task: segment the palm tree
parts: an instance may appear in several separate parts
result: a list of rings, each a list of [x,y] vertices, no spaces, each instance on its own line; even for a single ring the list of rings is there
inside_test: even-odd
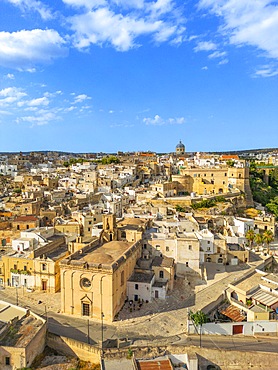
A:
[[[253,229],[249,229],[246,233],[245,236],[246,238],[249,242],[249,247],[252,248],[255,237],[255,233]]]
[[[263,240],[267,245],[267,252],[269,255],[269,244],[274,240],[274,236],[271,230],[266,230],[265,232],[264,230],[263,236]]]
[[[263,236],[263,235],[259,233],[257,234],[256,234],[254,239],[256,244],[258,245],[256,246],[258,246],[262,245],[264,241]]]

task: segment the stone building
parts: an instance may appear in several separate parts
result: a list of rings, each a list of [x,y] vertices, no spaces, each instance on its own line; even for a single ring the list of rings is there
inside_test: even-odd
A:
[[[61,272],[61,309],[63,313],[103,320],[111,322],[122,307],[126,299],[127,293],[127,282],[133,272],[137,260],[141,255],[141,241],[134,242],[118,241],[112,239],[112,241],[102,245],[85,247],[67,257],[60,262]],[[109,221],[105,228],[113,232],[113,223],[109,227]]]
[[[46,321],[37,315],[28,310],[0,300],[0,369],[5,370],[26,369],[30,367],[36,356],[40,355],[44,350],[46,342],[46,334],[47,330],[46,325]]]
[[[250,194],[249,173],[249,169],[243,161],[242,166],[236,167],[227,167],[229,166],[204,168],[200,167],[188,168],[180,168],[180,174],[171,176],[173,181],[178,181],[186,192],[193,192],[201,195],[205,194],[225,194],[233,190],[237,190]]]

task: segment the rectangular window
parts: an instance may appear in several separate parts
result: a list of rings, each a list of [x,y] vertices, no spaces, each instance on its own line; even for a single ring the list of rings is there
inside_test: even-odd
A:
[[[89,225],[93,224],[92,223],[92,221],[89,221]]]
[[[135,290],[138,290],[139,289],[139,285],[137,284],[135,284]]]
[[[24,266],[24,271],[27,271],[27,266]]]
[[[91,228],[88,228],[88,232],[90,232]]]
[[[18,265],[14,264],[14,270],[17,270],[17,266]]]
[[[47,266],[44,262],[41,266],[42,270],[45,271],[46,271],[47,267]]]
[[[8,365],[9,367],[10,363],[10,357],[5,357],[5,365]]]
[[[169,252],[169,248],[170,247],[166,246],[166,252]]]
[[[164,278],[164,271],[160,271],[159,273],[159,277],[162,278]]]
[[[90,316],[90,305],[87,303],[82,303],[82,315],[85,316]]]
[[[186,267],[189,267],[189,263],[187,261],[186,263]]]
[[[192,245],[189,245],[188,248],[190,250],[192,250]]]

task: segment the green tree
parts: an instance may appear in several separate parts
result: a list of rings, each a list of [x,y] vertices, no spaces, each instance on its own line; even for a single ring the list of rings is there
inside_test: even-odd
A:
[[[267,251],[269,255],[270,247],[269,249],[269,244],[274,240],[274,236],[271,230],[266,230],[265,232],[264,230],[263,236],[263,240],[267,245]]]
[[[190,314],[190,319],[191,319],[197,328],[197,326],[199,327],[200,343],[200,349],[201,347],[202,329],[202,325],[208,321],[207,315],[203,312],[201,310],[194,313],[192,311]]]
[[[272,199],[271,200],[270,202],[266,204],[266,206],[270,212],[272,212],[275,216],[277,221],[278,219],[278,196],[277,196]]]
[[[233,160],[227,160],[226,163],[228,167],[234,167],[235,163]]]
[[[255,233],[253,229],[251,229],[247,231],[245,235],[245,236],[249,243],[250,248],[254,247],[253,246],[253,243],[255,239]]]
[[[175,207],[176,211],[181,212],[186,212],[186,209],[183,207],[179,205],[176,205]]]

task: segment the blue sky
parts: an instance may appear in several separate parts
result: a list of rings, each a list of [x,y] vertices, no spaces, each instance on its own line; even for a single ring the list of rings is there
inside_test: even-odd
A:
[[[181,138],[188,151],[218,151],[254,148],[278,147],[278,2],[265,0],[202,0],[198,1],[158,0],[0,0],[0,151],[58,150],[80,152],[151,150],[170,153]]]

